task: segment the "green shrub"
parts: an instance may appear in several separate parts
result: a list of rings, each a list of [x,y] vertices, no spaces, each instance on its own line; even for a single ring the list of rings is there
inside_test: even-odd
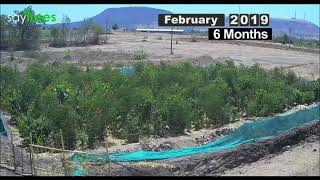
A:
[[[311,82],[299,78],[292,72],[286,72],[282,69],[276,69],[269,71],[264,70],[257,65],[250,67],[236,66],[232,61],[218,63],[205,68],[196,67],[188,63],[158,66],[150,63],[139,62],[135,67],[135,73],[124,74],[108,65],[101,70],[93,69],[86,71],[75,65],[60,63],[52,65],[32,64],[27,67],[25,72],[17,72],[11,67],[5,65],[1,67],[0,75],[1,93],[0,109],[11,113],[13,121],[17,126],[22,136],[27,140],[31,132],[33,142],[51,146],[60,142],[59,135],[61,129],[66,140],[65,147],[71,150],[80,146],[93,148],[103,142],[106,129],[115,137],[124,139],[128,142],[138,142],[142,137],[155,136],[165,137],[169,135],[179,135],[192,128],[199,129],[206,127],[218,127],[246,114],[250,116],[267,116],[281,112],[297,103],[302,104],[319,101],[319,80]]]
[[[146,59],[146,55],[147,56],[144,50],[142,49],[138,49],[140,50],[136,50],[133,55],[133,59],[136,60],[142,60]]]

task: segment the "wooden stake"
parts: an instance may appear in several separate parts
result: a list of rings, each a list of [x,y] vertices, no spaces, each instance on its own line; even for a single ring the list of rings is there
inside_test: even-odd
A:
[[[61,143],[62,151],[61,151],[63,155],[63,161],[65,161],[66,157],[64,153],[64,144],[63,140],[62,129],[60,129],[60,133]]]
[[[62,160],[65,160],[65,156],[64,151],[65,150],[64,145],[64,141],[62,131],[60,128],[60,135],[61,139],[62,151],[61,152],[63,153],[63,157],[64,159]]]
[[[254,143],[255,141],[255,136],[254,129],[254,125],[252,125],[251,127],[252,133],[252,137]],[[255,121],[255,120],[254,119],[254,121]]]
[[[30,133],[29,137],[30,135],[30,141],[29,148],[30,146],[30,151],[31,155],[30,153],[31,162],[30,160],[31,164],[31,173],[32,175],[36,175],[37,174],[34,165],[35,167],[34,158],[34,153],[32,145],[32,134]]]
[[[62,148],[61,153],[62,151],[63,157],[62,163],[64,170],[65,168],[65,159],[66,161],[65,154],[64,142],[63,138],[62,129],[60,129],[60,133],[61,141]]]
[[[20,152],[21,156],[22,170],[22,175],[24,172],[24,164],[23,160],[24,162],[23,155],[23,149],[21,147]]]
[[[33,169],[32,171],[33,167],[32,160],[32,154],[30,150],[29,156],[30,160],[29,158],[30,162],[30,167],[31,175],[33,175]]]
[[[0,166],[2,162],[1,158],[2,154],[1,156],[2,153],[1,150],[2,152],[1,148],[2,150],[1,146],[2,142],[1,141],[1,134],[0,137]]]
[[[16,172],[16,168],[15,155],[15,149],[13,141],[12,130],[10,133],[11,140],[12,152],[12,153],[13,162],[14,172]]]
[[[108,161],[107,164],[108,162],[108,175],[111,175],[111,171],[110,162],[108,150],[108,132],[106,129],[106,140],[105,144],[106,148],[106,152]]]
[[[170,55],[173,55],[173,48],[172,44],[173,34],[173,26],[171,32],[171,33],[170,37],[171,35],[171,48]]]
[[[47,149],[55,151],[59,151],[62,152],[63,150],[61,149],[54,148],[38,145],[32,144],[30,145],[36,148],[40,148]],[[82,153],[82,151],[77,151],[65,150],[64,151],[65,152],[69,152],[74,153],[72,152]]]

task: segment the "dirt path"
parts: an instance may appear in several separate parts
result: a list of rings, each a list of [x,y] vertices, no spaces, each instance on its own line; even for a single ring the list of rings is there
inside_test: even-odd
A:
[[[284,152],[273,156],[268,156],[256,162],[248,164],[243,165],[225,172],[224,176],[319,176],[320,174],[320,152],[319,154],[320,146],[319,141],[311,143],[307,142],[298,146],[291,148]]]

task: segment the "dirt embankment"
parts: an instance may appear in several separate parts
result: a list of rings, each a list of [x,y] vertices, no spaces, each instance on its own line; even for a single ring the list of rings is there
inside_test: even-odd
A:
[[[320,121],[317,121],[292,130],[286,134],[254,143],[242,145],[236,148],[215,153],[211,153],[202,155],[196,155],[185,160],[177,163],[178,165],[181,164],[178,173],[180,175],[218,175],[222,174],[226,170],[234,168],[246,163],[250,163],[255,162],[264,157],[271,154],[276,154],[285,151],[285,147],[294,145],[314,135],[313,139],[319,141],[320,125]]]
[[[216,152],[201,154],[172,159],[146,162],[142,165],[137,163],[123,163],[124,166],[129,168],[119,168],[113,167],[113,175],[163,175],[186,176],[213,176],[228,175],[228,170],[233,169],[242,165],[245,166],[249,163],[253,163],[255,162],[260,163],[259,160],[263,158],[269,158],[287,151],[291,148],[306,143],[312,143],[317,144],[320,140],[319,136],[320,130],[320,122],[319,120],[294,129],[283,135],[252,143],[242,145],[236,148]],[[288,175],[290,170],[290,163],[286,169]],[[319,152],[319,148],[312,148],[317,150],[311,152],[314,153]],[[287,156],[286,159],[295,159],[296,157]],[[277,173],[269,172],[269,175],[277,175]],[[317,171],[312,171],[311,174],[317,173]],[[313,158],[318,155],[313,154]],[[314,168],[314,164],[310,166]],[[238,172],[236,169],[234,173]],[[299,154],[300,152],[295,153]]]
[[[320,152],[319,154],[320,147],[320,141],[313,142],[312,138],[307,140],[307,141],[292,147],[290,146],[285,147],[286,151],[282,153],[275,155],[270,155],[256,162],[239,166],[239,167],[226,171],[223,176],[281,176],[320,176]]]

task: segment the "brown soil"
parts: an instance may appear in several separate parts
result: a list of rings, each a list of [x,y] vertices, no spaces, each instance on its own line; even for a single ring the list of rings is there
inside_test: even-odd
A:
[[[214,175],[220,175],[225,171],[239,166],[243,164],[255,162],[264,157],[271,154],[275,154],[283,152],[286,150],[284,147],[291,146],[297,144],[306,139],[310,141],[310,140],[319,141],[319,136],[317,136],[320,132],[320,120],[312,123],[307,124],[299,128],[294,129],[287,133],[283,135],[271,138],[261,141],[254,143],[242,145],[236,148],[215,153],[211,153],[200,155],[196,155],[189,158],[179,161],[175,161],[175,164],[179,165],[180,167],[176,174],[177,175],[203,175],[207,176]],[[311,137],[311,139],[307,138]]]
[[[256,162],[243,165],[233,169],[226,171],[222,176],[320,176],[320,156],[319,152],[320,148],[319,140],[314,142],[305,142],[293,147],[289,146],[285,147],[286,151],[282,153],[275,155],[270,155]]]
[[[267,42],[237,41],[213,41],[201,40],[194,42],[187,40],[179,40],[177,39],[190,39],[192,36],[184,35],[175,35],[173,39],[179,42],[173,44],[173,50],[174,54],[170,56],[170,35],[157,33],[124,33],[118,32],[109,36],[107,44],[93,45],[85,47],[67,47],[63,48],[43,47],[38,53],[34,53],[19,51],[14,52],[14,60],[10,59],[10,52],[1,52],[1,63],[14,65],[17,64],[18,69],[23,70],[29,64],[33,62],[51,63],[56,62],[76,63],[82,66],[90,66],[100,68],[109,63],[115,66],[130,66],[142,60],[134,60],[133,56],[136,50],[143,49],[146,53],[146,59],[143,61],[149,61],[156,64],[171,64],[185,62],[191,62],[195,65],[205,66],[214,63],[219,60],[232,59],[238,64],[242,64],[250,66],[256,63],[260,64],[263,68],[270,69],[276,67],[282,67],[293,70],[300,76],[307,79],[312,80],[319,78],[319,53],[313,50],[294,48],[289,49],[285,46]],[[162,39],[157,38],[162,35]]]

